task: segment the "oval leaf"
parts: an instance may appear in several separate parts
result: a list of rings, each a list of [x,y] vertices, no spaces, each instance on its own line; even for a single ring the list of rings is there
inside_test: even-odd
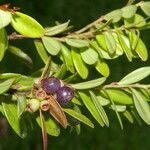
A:
[[[81,50],[81,56],[84,62],[89,65],[95,64],[98,59],[98,55],[96,51],[94,49],[90,48],[89,48],[85,50]]]
[[[72,88],[73,87],[75,89],[82,90],[87,89],[94,88],[103,84],[107,78],[105,77],[101,77],[103,78],[96,79],[89,81],[78,83],[74,84],[70,84]]]
[[[141,68],[140,68],[130,73],[118,82],[118,84],[123,85],[125,84],[126,85],[138,82],[139,81],[140,81],[150,75],[150,67],[143,67]]]
[[[60,47],[60,43],[56,40],[50,37],[43,36],[42,39],[44,45],[47,51],[48,52],[52,55],[57,55],[59,52],[61,48]]]
[[[150,17],[150,2],[149,1],[141,3],[141,5],[140,6],[143,11],[146,15]]]
[[[44,35],[45,31],[44,29],[36,20],[29,16],[25,14],[18,12],[14,12],[16,13],[12,15],[12,20],[11,24],[15,30],[21,34],[31,38],[35,38],[42,37]]]
[[[0,29],[6,26],[10,23],[12,18],[11,13],[1,10],[0,11]]]

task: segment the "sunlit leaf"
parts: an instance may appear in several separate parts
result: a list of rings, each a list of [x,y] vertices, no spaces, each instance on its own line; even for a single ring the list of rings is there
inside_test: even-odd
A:
[[[143,67],[138,69],[137,69],[134,71],[125,76],[125,77],[118,82],[118,84],[122,85],[126,84],[130,84],[135,83],[142,80],[143,79],[150,75],[150,67]]]
[[[8,39],[7,34],[4,28],[3,28],[1,29],[0,30],[0,61],[3,59],[5,52],[8,46]]]
[[[116,9],[118,10],[115,10],[109,13],[104,16],[104,19],[107,20],[113,19],[113,23],[115,23],[119,21],[120,21],[121,17],[122,17],[122,13],[121,9]]]
[[[134,120],[131,114],[127,109],[124,113],[123,111],[123,114],[127,120],[131,123],[134,123]]]
[[[107,51],[107,47],[105,38],[103,34],[98,34],[100,35],[96,35],[96,39],[99,45],[102,49]]]
[[[59,52],[61,48],[60,45],[60,43],[56,40],[54,38],[43,36],[42,39],[44,45],[48,53],[52,55],[57,55]]]
[[[87,89],[94,88],[103,84],[107,78],[103,77],[96,79],[84,82],[73,84],[69,84],[75,89],[82,90]]]
[[[10,12],[5,12],[7,11],[0,10],[0,29],[8,25],[11,21],[12,17]]]
[[[71,52],[72,57],[75,68],[78,73],[81,77],[81,78],[86,79],[88,75],[88,69],[86,65],[84,63],[82,59],[80,54],[79,54],[78,50],[74,49],[72,49]]]
[[[57,25],[52,27],[45,28],[46,32],[45,30],[45,35],[51,36],[56,35],[60,33],[61,33],[66,30],[68,26],[70,21],[68,21],[62,24]]]
[[[127,6],[121,9],[122,11],[122,17],[126,18],[130,18],[133,17],[136,12],[137,8],[137,6],[135,5],[131,5]]]
[[[146,15],[150,17],[150,2],[149,1],[141,3],[141,5],[140,6],[143,11]]]
[[[97,98],[95,94],[91,91],[89,91],[90,93],[91,98],[95,106],[101,117],[103,121],[106,125],[108,128],[109,126],[109,121],[106,113],[100,102]]]
[[[142,94],[137,91],[138,90],[132,89],[134,102],[136,109],[140,116],[146,123],[150,125],[150,107],[146,100],[142,98],[144,97],[140,95]]]
[[[21,34],[26,36],[28,37],[35,38],[42,37],[44,35],[45,31],[44,29],[36,20],[29,16],[25,14],[19,12],[15,12],[17,13],[12,14],[12,19],[11,24],[15,30]]]
[[[65,40],[67,44],[73,47],[80,48],[89,46],[89,44],[87,40],[76,39],[66,38]]]
[[[95,64],[98,59],[98,55],[96,51],[94,49],[90,48],[86,49],[81,50],[81,56],[84,62],[89,65]]]
[[[34,43],[37,51],[39,55],[45,64],[46,64],[47,60],[48,60],[48,56],[44,47],[41,41],[35,40],[34,39]]]

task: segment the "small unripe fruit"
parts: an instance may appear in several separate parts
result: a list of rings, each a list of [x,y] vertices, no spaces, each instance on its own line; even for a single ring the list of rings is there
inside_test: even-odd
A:
[[[49,102],[46,100],[44,100],[40,102],[40,107],[42,111],[48,111],[50,107]]]
[[[71,101],[74,96],[74,90],[72,88],[65,86],[61,87],[56,93],[56,98],[58,102],[62,105],[66,105]]]
[[[57,91],[61,88],[61,84],[60,80],[54,77],[49,77],[51,78],[46,78],[41,80],[41,85],[44,91],[48,94],[53,94],[57,92],[55,91]]]
[[[27,111],[32,113],[37,111],[39,109],[40,105],[40,101],[37,99],[31,99],[29,100],[28,101],[26,111],[27,109]]]

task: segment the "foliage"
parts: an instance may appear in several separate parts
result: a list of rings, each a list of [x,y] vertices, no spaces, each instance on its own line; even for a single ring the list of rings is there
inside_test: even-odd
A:
[[[121,127],[123,129],[122,117],[124,116],[129,122],[133,123],[135,119],[142,119],[145,123],[150,124],[150,109],[149,105],[150,97],[150,85],[139,83],[142,80],[150,76],[150,66],[146,66],[133,71],[117,82],[107,83],[107,79],[111,75],[107,61],[115,59],[122,55],[126,56],[130,63],[134,59],[141,59],[141,61],[148,61],[148,51],[145,44],[140,35],[141,31],[150,28],[150,24],[149,20],[150,14],[150,2],[147,1],[133,4],[134,1],[129,1],[125,7],[113,11],[101,17],[92,23],[77,31],[72,31],[72,27],[69,25],[70,21],[60,24],[59,22],[56,26],[43,28],[36,20],[29,16],[13,9],[8,9],[7,5],[0,6],[0,33],[1,37],[0,44],[0,61],[4,58],[5,52],[6,50],[15,55],[24,62],[27,66],[32,67],[32,59],[22,50],[13,45],[9,45],[9,41],[28,38],[34,40],[35,47],[45,66],[30,76],[27,76],[15,73],[8,73],[4,72],[0,74],[1,113],[6,117],[9,123],[14,130],[20,137],[24,138],[32,129],[34,121],[37,121],[38,125],[42,127],[44,148],[46,149],[46,132],[53,136],[59,136],[60,132],[60,128],[59,124],[66,128],[64,124],[65,117],[67,116],[68,122],[68,126],[75,129],[79,135],[80,131],[80,124],[71,125],[69,117],[73,118],[93,128],[95,127],[91,116],[98,122],[101,127],[105,126],[109,127],[109,119],[105,110],[109,109],[115,112]],[[42,109],[39,107],[39,115],[37,112],[30,114],[27,110],[29,100],[33,98],[40,98],[33,95],[35,86],[43,77],[54,76],[60,79],[66,84],[75,89],[75,96],[70,105],[64,107],[59,105],[56,101],[51,99],[50,104],[50,110],[42,113]],[[9,35],[8,36],[5,27],[10,25],[17,31]],[[91,115],[85,115],[82,112],[83,107],[87,108]],[[139,14],[138,10],[144,12]],[[56,114],[58,110],[60,113]]]

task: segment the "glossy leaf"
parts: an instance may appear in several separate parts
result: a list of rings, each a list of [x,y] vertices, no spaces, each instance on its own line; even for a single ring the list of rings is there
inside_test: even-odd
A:
[[[1,37],[0,44],[0,61],[3,59],[5,52],[8,46],[8,39],[7,34],[4,28],[0,29],[0,39]]]
[[[144,97],[142,96],[141,95],[137,90],[133,89],[132,88],[134,102],[136,109],[140,116],[146,123],[150,125],[150,107],[146,100],[142,98]]]
[[[48,59],[48,54],[47,54],[45,49],[41,41],[35,40],[34,39],[34,43],[37,51],[39,55],[45,64],[46,64],[46,63]]]
[[[61,48],[60,45],[60,43],[56,40],[50,37],[43,36],[42,39],[44,45],[48,53],[52,55],[57,55],[59,52]]]
[[[8,25],[11,21],[12,17],[10,12],[5,12],[7,11],[0,10],[0,29]]]
[[[33,67],[33,63],[31,58],[28,56],[30,55],[28,55],[23,51],[21,49],[14,46],[9,45],[8,48],[8,49],[11,53],[15,55],[19,58],[28,66],[30,67],[28,68],[32,68]]]
[[[86,65],[84,63],[79,52],[77,51],[79,50],[73,49],[72,48],[71,53],[72,57],[75,68],[78,73],[81,77],[81,78],[86,79],[88,75],[88,69]]]
[[[115,107],[114,109],[114,105],[111,105],[111,109],[115,110],[116,109],[117,112],[122,112],[126,111],[126,105],[117,105],[119,104],[115,105]]]
[[[125,76],[125,77],[118,82],[118,84],[123,85],[125,84],[126,85],[138,82],[150,75],[150,67],[143,67],[138,69],[137,69],[134,71]]]
[[[91,114],[95,119],[96,121],[97,119],[97,121],[103,128],[104,124],[104,123],[102,119],[99,114],[99,113],[96,108],[92,101],[91,100],[89,96],[90,95],[85,94],[87,93],[82,92],[78,92],[84,104],[87,108]]]
[[[128,6],[127,6],[121,9],[122,11],[122,17],[126,18],[130,18],[133,17],[137,10],[137,6],[135,5],[130,5]]]
[[[59,34],[66,30],[68,26],[70,21],[68,21],[62,24],[57,25],[52,27],[49,27],[45,29],[46,31],[45,30],[45,35],[51,36]]]
[[[119,21],[120,21],[121,17],[122,17],[122,13],[121,9],[116,9],[118,10],[115,10],[109,13],[104,16],[104,19],[107,20],[113,19],[113,23],[115,23]]]
[[[92,128],[94,128],[94,125],[87,117],[80,113],[74,110],[67,108],[63,108],[64,112],[73,117],[77,119],[87,125],[91,127]]]
[[[98,102],[99,100],[102,106],[106,106],[110,104],[110,100],[102,96],[100,95],[102,94],[97,94],[99,95],[96,95]]]
[[[80,48],[89,46],[89,44],[87,40],[75,39],[74,39],[69,38],[65,39],[66,43],[71,46],[76,48]]]
[[[100,102],[97,98],[95,94],[91,91],[90,90],[90,95],[93,102],[96,108],[99,113],[99,114],[101,117],[103,121],[106,125],[108,128],[109,126],[109,121],[106,113]]]
[[[95,64],[98,59],[98,55],[96,51],[94,49],[90,48],[83,50],[81,50],[81,56],[83,60],[86,64],[91,65]]]
[[[70,72],[74,73],[75,71],[73,62],[71,54],[71,50],[68,49],[65,45],[61,44],[61,52],[64,62],[66,66],[67,70],[70,70]]]
[[[34,19],[31,17],[25,14],[19,12],[15,12],[12,16],[12,20],[11,24],[16,31],[25,36],[32,38],[38,38],[43,36],[45,32],[44,28]]]
[[[0,94],[2,94],[8,91],[12,85],[15,80],[14,78],[10,79],[9,79],[5,81],[0,83]]]
[[[95,65],[96,70],[105,77],[108,77],[110,75],[110,71],[109,67],[105,61],[104,60],[100,60],[100,58]]]
[[[150,17],[150,2],[149,1],[141,3],[141,5],[140,6],[143,11],[146,15]]]
[[[94,88],[99,86],[103,84],[106,80],[108,78],[102,77],[97,79],[96,79],[84,82],[74,84],[70,84],[72,88],[73,87],[75,89],[81,90]]]
[[[98,34],[100,35],[96,35],[96,39],[99,45],[102,49],[107,51],[107,47],[105,38],[103,34]]]

